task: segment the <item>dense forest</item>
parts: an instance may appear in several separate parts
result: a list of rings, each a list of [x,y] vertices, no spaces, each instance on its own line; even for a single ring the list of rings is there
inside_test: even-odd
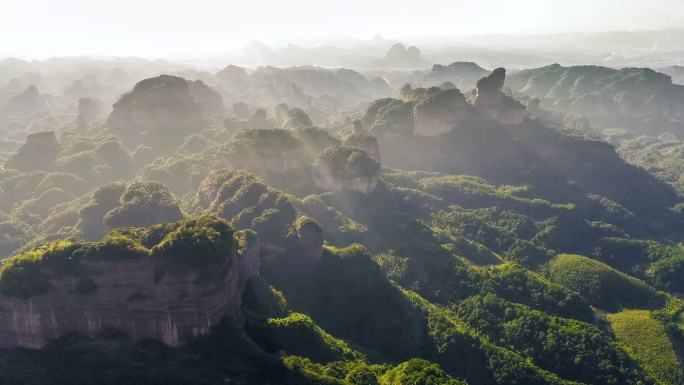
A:
[[[417,47],[395,44],[368,70],[307,66],[250,68],[230,65],[210,73],[167,61],[71,59],[26,62],[11,58],[0,63],[0,384],[202,384],[493,385],[515,384],[600,385],[684,385],[684,104],[684,87],[672,76],[651,69],[553,65],[522,70],[486,69],[469,62],[429,66]],[[145,330],[144,311],[173,312],[180,308],[201,312],[206,304],[217,322],[186,317],[160,340],[125,330]],[[105,308],[114,309],[116,324],[89,317]],[[214,300],[231,304],[215,314]]]

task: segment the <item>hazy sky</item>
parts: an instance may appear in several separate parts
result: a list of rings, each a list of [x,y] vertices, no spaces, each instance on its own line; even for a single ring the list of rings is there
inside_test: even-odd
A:
[[[148,57],[168,57],[190,55],[217,55],[256,40],[273,43],[340,36],[369,38],[379,32],[386,37],[409,41],[414,38],[494,33],[533,33],[657,29],[684,27],[684,0],[414,0],[410,1],[390,0],[283,0],[275,1],[253,0],[240,1],[226,0],[112,0],[2,0],[0,7],[0,56],[11,55],[26,58],[41,58],[58,55],[124,55]]]

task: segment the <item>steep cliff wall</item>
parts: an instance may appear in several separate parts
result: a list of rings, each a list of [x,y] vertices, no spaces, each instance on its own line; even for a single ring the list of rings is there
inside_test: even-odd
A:
[[[341,178],[324,174],[318,173],[314,175],[314,182],[317,188],[327,191],[331,191],[356,190],[366,194],[373,192],[378,185],[379,179],[377,176],[361,177],[345,178]]]
[[[49,283],[49,290],[43,294],[24,298],[0,295],[0,347],[7,348],[17,347],[40,348],[53,339],[70,332],[76,332],[91,336],[104,328],[113,328],[124,332],[137,340],[151,338],[158,339],[171,346],[176,346],[209,332],[210,328],[239,307],[244,286],[251,275],[258,274],[259,264],[259,244],[255,236],[242,236],[238,233],[236,242],[232,242],[232,251],[225,256],[227,261],[217,275],[207,280],[207,272],[189,269],[182,271],[171,270],[160,273],[159,264],[152,258],[133,260],[85,260],[80,263],[78,276],[63,275],[48,269],[42,269]]]
[[[465,121],[472,117],[472,108],[466,102],[464,95],[457,89],[450,89],[432,93],[426,97],[419,97],[414,109],[415,129],[415,134],[426,136],[435,136],[447,133],[458,127]]]
[[[289,171],[300,167],[308,161],[306,150],[302,141],[293,135],[290,130],[278,129],[259,129],[257,130],[242,130],[235,134],[231,140],[219,148],[217,155],[219,162],[231,168],[241,169],[256,173],[263,177],[272,174],[277,174]]]
[[[503,89],[506,73],[505,68],[497,68],[489,75],[481,79],[477,82],[476,93],[472,103],[485,120],[497,122],[504,125],[514,125],[522,123],[527,116],[526,109],[523,105],[511,97],[503,93]]]
[[[378,141],[376,137],[368,134],[364,134],[355,134],[351,135],[345,139],[343,144],[346,146],[356,147],[360,148],[365,151],[368,156],[374,159],[378,162],[381,162],[381,158],[380,149]]]
[[[376,160],[368,156],[362,148],[338,145],[328,147],[319,154],[315,164],[313,177],[316,187],[322,190],[328,191],[357,190],[365,194],[372,192],[378,186],[380,165]]]
[[[117,102],[113,104],[111,112],[104,124],[106,128],[131,147],[143,144],[157,150],[170,151],[180,146],[188,135],[210,127],[210,116],[221,113],[223,105],[221,96],[201,82],[192,82],[176,76],[162,75],[156,77],[145,79],[137,83],[133,90],[121,96]]]

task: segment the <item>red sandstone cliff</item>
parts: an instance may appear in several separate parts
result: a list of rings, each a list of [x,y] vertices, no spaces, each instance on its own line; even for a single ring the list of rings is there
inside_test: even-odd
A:
[[[65,277],[52,277],[50,290],[47,294],[26,299],[22,299],[0,296],[0,348],[20,347],[41,348],[50,340],[69,332],[78,332],[90,336],[105,328],[113,328],[127,333],[136,340],[151,338],[158,339],[171,346],[180,345],[195,337],[205,334],[226,315],[233,313],[240,306],[242,292],[249,277],[259,273],[259,245],[255,237],[246,236],[241,239],[240,251],[236,246],[230,255],[225,256],[231,260],[222,278],[208,283],[197,282],[197,272],[167,273],[160,279],[155,280],[155,265],[149,260],[130,262],[91,262],[83,263],[81,278]],[[83,279],[91,280],[97,289],[91,294],[79,294],[76,288]]]

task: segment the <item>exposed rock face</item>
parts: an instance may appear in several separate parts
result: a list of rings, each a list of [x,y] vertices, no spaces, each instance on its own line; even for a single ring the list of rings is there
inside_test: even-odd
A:
[[[183,216],[177,201],[164,184],[156,182],[134,182],[128,186],[121,196],[119,205],[108,212],[104,217],[104,222],[109,228],[124,227],[143,227],[166,222],[175,222],[181,220]]]
[[[307,160],[304,144],[300,139],[296,138],[290,130],[278,129],[263,129],[261,130],[242,130],[235,134],[231,140],[219,149],[218,158],[233,168],[238,168],[254,172],[262,176],[276,173],[281,173],[301,167]]]
[[[415,134],[426,136],[435,136],[449,132],[471,117],[471,108],[466,102],[464,95],[457,89],[449,89],[432,94],[426,98],[417,103],[414,108],[415,124]]]
[[[313,124],[309,116],[304,110],[297,108],[293,108],[288,111],[287,115],[283,124],[283,128],[290,129],[295,129],[299,127],[309,127],[313,125]]]
[[[287,104],[283,103],[279,103],[275,108],[275,112],[276,122],[281,127],[287,117],[289,110],[290,110]]]
[[[249,277],[259,273],[259,242],[252,236],[242,236],[238,233],[233,252],[225,257],[230,259],[225,275],[221,278],[206,284],[197,284],[198,274],[194,272],[166,273],[160,280],[156,280],[155,264],[150,259],[141,261],[95,262],[82,263],[81,273],[96,290],[91,293],[79,293],[79,286],[83,281],[76,278],[64,277],[50,277],[51,289],[47,294],[24,299],[0,296],[0,348],[24,347],[31,348],[41,348],[51,340],[69,332],[76,332],[91,336],[104,328],[113,328],[127,333],[135,340],[154,338],[172,346],[178,346],[196,337],[209,333],[211,327],[240,306],[242,292]]]
[[[393,138],[412,135],[414,132],[414,118],[413,103],[391,98],[384,98],[375,101],[370,104],[362,120],[365,127],[369,127],[371,133],[380,138]]]
[[[477,83],[477,92],[474,104],[484,106],[497,104],[504,86],[506,72],[504,68],[497,68],[489,75],[480,79]]]
[[[78,107],[77,126],[79,130],[86,130],[90,128],[91,123],[94,119],[98,117],[102,110],[102,102],[96,98],[85,97],[79,99],[78,103]]]
[[[137,83],[132,91],[124,95],[113,105],[113,109],[105,124],[112,131],[127,140],[137,140],[140,136],[149,138],[149,143],[156,146],[167,143],[175,148],[180,144],[188,132],[203,128],[208,125],[206,111],[218,107],[211,104],[219,103],[208,93],[202,92],[202,97],[211,101],[207,108],[193,94],[192,89],[207,90],[195,83],[191,86],[189,82],[180,77],[165,75],[143,80]]]
[[[247,123],[250,129],[256,130],[260,130],[267,129],[272,127],[272,125],[268,118],[266,111],[262,108],[257,108],[254,113],[249,119]]]
[[[371,193],[378,186],[380,165],[376,160],[370,157],[361,149],[356,147],[342,146],[330,146],[321,152],[316,162],[314,176],[314,182],[317,187],[323,190],[330,191],[355,190],[359,191],[365,194]]]
[[[196,80],[194,81],[189,81],[190,91],[192,95],[203,107],[206,113],[210,115],[221,115],[224,113],[223,96],[200,80]]]
[[[414,46],[409,46],[407,49],[402,43],[395,43],[388,51],[384,59],[380,60],[377,64],[391,68],[424,68],[429,66],[428,62],[421,58],[420,50]]]
[[[423,81],[427,84],[437,84],[446,82],[450,82],[460,89],[467,90],[472,89],[478,80],[490,72],[473,62],[455,62],[448,65],[435,64],[430,71],[426,73]],[[440,88],[445,89],[441,85]]]
[[[378,177],[366,177],[344,178],[338,178],[326,175],[322,175],[318,174],[315,179],[315,183],[318,188],[329,191],[333,191],[354,190],[359,191],[365,194],[368,194],[375,190],[378,184]]]
[[[60,149],[54,131],[47,131],[28,135],[26,143],[7,161],[5,167],[15,169],[22,171],[27,171],[50,170],[53,166],[53,164],[56,159]]]
[[[659,69],[659,71],[670,76],[674,84],[684,85],[684,66],[675,65],[668,67]]]
[[[341,144],[341,141],[335,137],[331,136],[326,130],[316,127],[299,127],[293,131],[293,135],[302,141],[304,145],[304,149],[309,159],[315,159],[321,151],[330,146]]]
[[[8,110],[13,111],[17,111],[27,113],[46,111],[50,109],[49,104],[44,96],[39,94],[37,87],[33,85],[31,85],[20,94],[10,99],[7,105]]]
[[[69,97],[67,98],[77,99],[85,97],[89,95],[94,95],[101,94],[101,89],[95,76],[86,75],[81,79],[77,79],[73,80],[72,84],[64,90],[64,96]]]
[[[232,107],[232,112],[238,119],[242,119],[245,120],[250,118],[251,117],[251,113],[249,108],[247,104],[243,102],[237,102],[239,103],[234,103]]]
[[[93,194],[93,201],[79,210],[80,220],[77,226],[81,229],[84,239],[89,241],[98,240],[104,236],[106,232],[104,221],[104,216],[111,210],[119,205],[120,199],[126,189],[126,185],[120,181],[99,187]]]
[[[477,82],[477,89],[473,104],[483,116],[486,120],[493,120],[503,124],[512,125],[522,123],[526,116],[526,110],[525,106],[508,96],[502,93],[506,72],[504,68],[497,68],[488,76],[481,79]]]
[[[216,74],[217,79],[225,86],[229,88],[237,88],[246,86],[249,81],[249,76],[243,68],[233,65],[228,65],[227,67],[220,71]]]
[[[302,257],[309,262],[316,263],[321,260],[323,253],[323,246],[324,242],[323,235],[323,231],[319,224],[311,218],[304,216],[299,216],[295,222],[295,228],[302,252]]]
[[[171,223],[183,219],[183,214],[180,209],[177,199],[173,196],[164,184],[157,182],[134,182],[128,185],[118,182],[99,187],[93,194],[92,201],[79,211],[80,219],[78,226],[82,232],[84,239],[91,241],[99,240],[105,235],[107,230],[120,227],[141,227],[164,223]]]
[[[16,94],[23,92],[21,91],[27,89],[24,83],[21,79],[17,78],[13,78],[8,81],[8,82],[6,86],[2,89],[3,93],[10,94]]]
[[[359,133],[357,134],[353,134],[346,138],[343,144],[346,146],[356,147],[360,148],[364,150],[368,156],[374,159],[379,162],[381,162],[381,157],[379,144],[377,139],[374,135]]]

